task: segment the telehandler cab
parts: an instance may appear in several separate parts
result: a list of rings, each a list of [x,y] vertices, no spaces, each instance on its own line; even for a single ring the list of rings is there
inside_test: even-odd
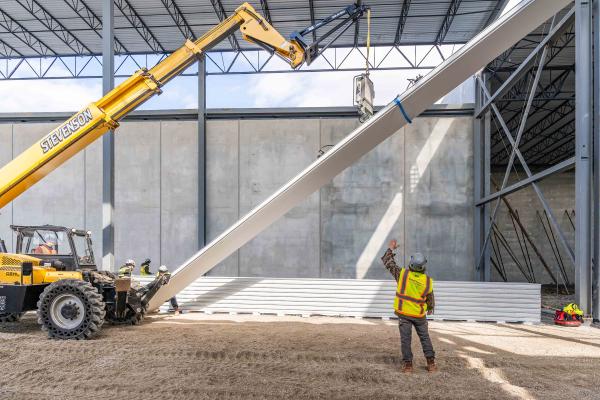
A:
[[[98,271],[95,262],[90,232],[57,226],[10,226],[16,234],[15,253],[0,253],[0,322],[11,322],[18,321],[24,312],[38,309],[38,322],[51,338],[66,339],[86,339],[98,332],[105,321],[115,324],[138,324],[143,318],[149,301],[162,285],[168,283],[169,274],[157,276],[154,281],[143,287],[132,284],[130,277],[121,278],[107,271]]]

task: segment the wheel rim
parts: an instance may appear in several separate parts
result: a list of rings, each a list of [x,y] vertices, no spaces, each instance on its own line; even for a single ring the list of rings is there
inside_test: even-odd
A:
[[[50,305],[50,313],[52,320],[57,327],[68,330],[76,328],[80,325],[84,318],[85,314],[85,306],[81,299],[75,295],[66,293],[68,294],[61,294],[54,299]]]

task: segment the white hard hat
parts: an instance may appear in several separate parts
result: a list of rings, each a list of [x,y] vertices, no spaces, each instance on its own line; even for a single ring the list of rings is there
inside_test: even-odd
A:
[[[135,266],[135,261],[131,259],[129,259],[127,260],[125,265],[128,265]]]
[[[161,265],[158,269],[159,272],[163,273],[168,272],[168,270],[166,266],[165,265]]]

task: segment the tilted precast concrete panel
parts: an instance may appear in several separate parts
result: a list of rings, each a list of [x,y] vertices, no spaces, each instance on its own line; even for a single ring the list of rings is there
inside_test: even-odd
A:
[[[317,157],[320,146],[319,119],[240,120],[240,214],[244,215],[254,208]],[[288,212],[278,221],[248,243],[239,250],[239,276],[298,277],[311,277],[319,275],[319,194],[314,193]]]
[[[160,203],[161,264],[178,265],[186,259],[188,254],[192,253],[200,248],[197,236],[198,224],[198,138],[197,123],[189,121],[162,121],[161,125],[160,144]],[[155,267],[159,260],[154,263]]]
[[[212,242],[191,258],[175,271],[169,284],[161,288],[149,305],[149,309],[156,309],[166,300],[184,288],[253,238],[315,191],[330,181],[333,177],[352,164],[369,151],[406,124],[406,119],[397,104],[393,103],[385,107],[372,118],[345,138],[332,149],[308,167]],[[516,42],[571,2],[564,0],[530,0],[521,3],[487,28],[400,97],[405,113],[409,116],[417,116],[445,93],[449,92]]]
[[[239,120],[226,120],[224,121],[207,121],[206,154],[207,159],[206,172],[206,213],[207,223],[206,230],[207,240],[211,241],[224,231],[232,224],[239,219]],[[210,271],[211,275],[226,276],[238,276],[239,270],[239,251],[236,251]]]
[[[115,263],[117,267],[128,259],[132,259],[139,265],[147,257],[152,259],[155,263],[160,260],[160,182],[161,178],[160,167],[160,122],[131,122],[123,125],[115,137],[115,212],[114,216],[115,242]]]

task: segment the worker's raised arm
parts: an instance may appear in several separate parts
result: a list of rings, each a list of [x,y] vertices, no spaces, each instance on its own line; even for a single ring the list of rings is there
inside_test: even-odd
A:
[[[394,239],[390,241],[389,247],[381,258],[383,263],[385,267],[392,275],[397,282],[400,275],[401,268],[396,264],[395,259],[395,255],[393,252],[397,247],[397,241]]]

